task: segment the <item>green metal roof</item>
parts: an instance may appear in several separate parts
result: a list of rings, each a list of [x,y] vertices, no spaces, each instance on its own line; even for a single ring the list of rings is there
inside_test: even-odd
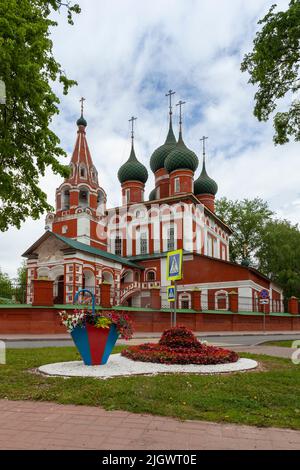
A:
[[[197,168],[198,164],[198,159],[196,155],[192,150],[188,149],[183,140],[181,130],[180,132],[178,142],[175,147],[168,155],[165,161],[164,165],[167,171],[170,173],[173,171],[180,169],[188,169],[194,172]]]
[[[203,160],[203,165],[202,170],[200,175],[194,182],[194,193],[195,195],[206,194],[210,194],[214,195],[216,194],[218,190],[218,186],[216,182],[211,178],[207,175],[205,164],[205,160]]]
[[[156,149],[151,156],[150,161],[150,166],[153,173],[162,168],[164,168],[164,164],[166,159],[169,154],[176,146],[176,139],[173,131],[171,118],[170,120],[169,129],[167,137],[165,143]]]
[[[71,247],[77,250],[86,252],[106,259],[133,267],[142,269],[144,268],[140,266],[123,257],[113,254],[92,246],[77,241],[70,238],[65,237],[49,231],[53,235]]]
[[[118,172],[118,178],[121,184],[127,181],[139,181],[143,183],[147,182],[148,176],[148,172],[145,166],[141,163],[140,163],[136,157],[133,144],[132,143],[131,152],[129,158],[120,168]]]
[[[77,121],[77,125],[79,126],[81,125],[85,127],[87,126],[87,122],[83,116],[82,114],[79,119]]]
[[[156,188],[154,188],[149,194],[149,201],[156,200]]]

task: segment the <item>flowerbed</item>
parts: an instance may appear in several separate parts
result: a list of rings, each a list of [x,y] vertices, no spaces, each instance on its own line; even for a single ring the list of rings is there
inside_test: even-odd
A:
[[[235,362],[240,358],[234,351],[204,344],[198,341],[192,332],[184,326],[179,326],[164,331],[158,344],[152,343],[146,343],[139,345],[129,347],[123,350],[121,354],[126,357],[135,361],[149,362],[169,364],[201,364],[205,365],[212,364],[219,364]]]

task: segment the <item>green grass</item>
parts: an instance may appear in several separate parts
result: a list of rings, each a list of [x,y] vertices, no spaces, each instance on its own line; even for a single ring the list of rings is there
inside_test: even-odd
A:
[[[274,426],[300,429],[300,366],[294,365],[287,359],[264,356],[259,356],[243,353],[243,357],[252,357],[259,360],[263,370],[214,376],[178,375],[136,376],[103,380],[91,378],[70,378],[48,377],[33,373],[32,369],[47,363],[75,360],[80,358],[74,347],[61,347],[57,348],[23,349],[7,350],[7,365],[0,365],[0,399],[49,401],[66,404],[101,406],[108,410],[125,410],[137,413],[150,413],[163,416],[171,416],[183,419],[193,419],[263,426]],[[122,347],[117,347],[115,352],[119,352]]]
[[[291,348],[292,346],[293,340],[283,340],[279,341],[274,341],[266,342],[260,345],[272,346],[275,346]]]

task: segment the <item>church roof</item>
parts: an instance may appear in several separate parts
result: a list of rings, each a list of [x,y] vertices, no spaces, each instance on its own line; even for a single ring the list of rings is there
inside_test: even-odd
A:
[[[66,244],[67,246],[76,250],[88,253],[94,255],[98,256],[102,258],[128,266],[135,268],[144,269],[143,267],[125,258],[105,251],[70,238],[68,238],[50,231],[46,231],[30,248],[26,250],[22,256],[26,257],[33,253],[38,247],[44,241],[51,236],[55,237]]]
[[[205,159],[203,159],[203,163],[202,170],[200,175],[194,182],[194,194],[197,195],[206,194],[210,194],[214,195],[216,194],[218,190],[218,186],[216,182],[211,178],[208,175],[206,171],[205,163]]]
[[[128,159],[120,168],[118,172],[118,178],[121,184],[127,181],[139,181],[145,184],[148,178],[148,172],[145,166],[141,163],[140,163],[136,157],[133,143],[132,141],[131,151],[130,155]]]
[[[169,154],[176,146],[176,139],[173,131],[171,118],[170,117],[169,129],[165,143],[156,149],[152,154],[150,160],[150,166],[153,173],[162,168],[164,168],[164,164],[166,159]]]
[[[149,194],[149,201],[156,200],[156,188],[154,188],[154,190],[153,188]]]
[[[83,183],[87,184],[93,188],[98,188],[98,180],[97,171],[94,165],[88,145],[86,137],[86,129],[87,123],[82,113],[80,117],[77,121],[78,130],[77,131],[77,136],[74,149],[72,154],[70,166],[71,168],[70,176],[64,180],[64,184],[69,183],[72,185],[77,185]]]
[[[183,140],[182,136],[182,132],[180,130],[178,142],[175,147],[168,155],[165,161],[165,167],[169,173],[178,169],[188,169],[194,172],[197,168],[198,164],[198,159],[195,153],[186,146]]]

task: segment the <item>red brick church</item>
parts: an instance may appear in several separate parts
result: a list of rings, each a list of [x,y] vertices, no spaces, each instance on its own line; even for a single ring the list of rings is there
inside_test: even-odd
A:
[[[200,173],[197,169],[199,164],[198,156],[185,144],[181,111],[182,102],[179,102],[180,114],[178,137],[174,133],[172,119],[171,92],[169,92],[169,126],[165,142],[152,153],[149,163],[155,178],[155,187],[147,197],[144,190],[149,171],[139,160],[134,147],[134,118],[132,118],[131,149],[128,160],[120,167],[117,173],[122,197],[122,205],[114,208],[107,206],[108,200],[106,192],[100,185],[98,172],[93,162],[86,136],[87,123],[82,112],[77,122],[77,137],[70,164],[70,174],[56,190],[56,211],[46,216],[46,232],[23,254],[27,259],[27,303],[35,303],[33,280],[50,280],[53,284],[53,304],[72,304],[75,293],[82,287],[90,288],[95,294],[98,305],[102,305],[100,285],[110,284],[110,301],[112,306],[126,306],[136,310],[150,308],[156,298],[156,308],[169,308],[167,300],[166,260],[167,252],[179,248],[183,248],[183,278],[177,285],[177,307],[183,311],[194,309],[196,305],[202,311],[230,311],[230,295],[234,292],[239,312],[259,312],[259,291],[267,288],[270,298],[268,312],[282,312],[283,306],[281,289],[245,262],[240,265],[229,262],[229,241],[232,231],[215,213],[215,198],[218,188],[217,183],[207,174],[205,158],[205,138],[203,138],[203,153]]]

